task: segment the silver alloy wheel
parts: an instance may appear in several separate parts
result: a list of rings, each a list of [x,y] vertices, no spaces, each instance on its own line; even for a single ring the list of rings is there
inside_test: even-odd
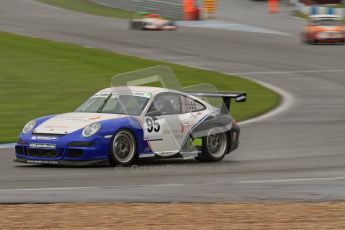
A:
[[[113,148],[114,157],[121,163],[125,164],[132,160],[135,153],[135,143],[133,135],[127,131],[121,131],[115,135],[112,148]]]
[[[224,132],[222,133],[209,134],[207,137],[207,147],[208,151],[213,157],[218,158],[222,156],[225,153],[227,145],[226,136]]]

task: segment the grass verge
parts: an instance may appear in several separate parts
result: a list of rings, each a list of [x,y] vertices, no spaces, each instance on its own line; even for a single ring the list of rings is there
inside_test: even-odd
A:
[[[120,9],[113,8],[99,5],[96,4],[86,0],[36,0],[36,1],[47,4],[66,9],[75,11],[94,15],[110,17],[127,19],[132,18],[133,12],[128,11]]]
[[[87,98],[100,89],[110,86],[110,80],[113,75],[158,65],[168,65],[174,70],[181,84],[185,86],[201,83],[211,83],[221,90],[247,91],[249,98],[247,103],[233,104],[232,113],[237,120],[244,120],[264,113],[272,109],[280,103],[280,98],[276,93],[253,82],[238,77],[225,75],[217,72],[209,71],[134,57],[62,43],[16,35],[0,32],[0,143],[13,142],[27,121],[44,115],[61,113],[72,111]]]
[[[340,3],[342,4],[337,4],[333,7],[338,8],[345,8],[345,3]]]

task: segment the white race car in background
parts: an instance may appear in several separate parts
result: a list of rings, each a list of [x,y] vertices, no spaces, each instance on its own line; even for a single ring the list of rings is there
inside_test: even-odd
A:
[[[130,21],[130,29],[135,30],[176,30],[177,26],[175,22],[171,20],[166,19],[162,17],[158,14],[143,12],[141,13],[137,13]]]

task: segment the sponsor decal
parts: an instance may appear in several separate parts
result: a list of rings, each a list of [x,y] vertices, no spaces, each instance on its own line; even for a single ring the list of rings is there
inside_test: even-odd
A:
[[[53,141],[58,140],[58,137],[50,136],[32,136],[32,138],[30,139],[35,140],[44,140]]]
[[[151,148],[149,146],[145,146],[144,151],[145,152],[151,152]]]
[[[239,102],[246,99],[246,96],[242,95],[237,97],[234,99],[238,102]]]
[[[55,165],[60,163],[57,161],[53,161],[39,160],[27,160],[27,163],[40,164],[48,164]]]
[[[193,112],[192,115],[193,120],[194,119],[198,119],[199,116],[203,115],[203,113],[199,111],[197,112]]]
[[[184,133],[184,132],[189,130],[191,127],[191,125],[189,124],[180,124],[180,133]]]
[[[50,129],[59,128],[67,129],[70,127],[61,125],[52,126],[50,125],[51,126],[47,126],[45,127],[49,129],[50,127]]]
[[[65,117],[61,119],[64,119],[62,120],[69,121],[86,121],[96,119],[94,118],[99,119],[96,117],[92,118],[82,117]],[[64,126],[58,126],[61,128],[66,128],[66,129],[70,127]]]
[[[145,117],[144,124],[144,128],[143,126],[144,132],[144,140],[161,140],[163,139],[163,135],[165,130],[162,129],[162,127],[164,123],[164,121],[159,119],[156,117]]]
[[[101,116],[97,115],[99,116],[91,117],[90,116],[89,120],[97,120],[101,118]]]
[[[147,92],[145,93],[144,93],[143,97],[149,98],[153,95],[151,93]]]
[[[30,143],[29,146],[31,148],[47,149],[56,149],[56,145],[54,144],[50,144],[42,143],[44,144],[36,143]]]
[[[122,95],[129,95],[143,97],[149,98],[153,95],[151,93],[147,92],[143,92],[131,91],[129,88],[129,90],[117,92],[113,92],[110,90],[106,92],[105,91],[103,92],[98,93],[92,96],[91,98],[104,98],[108,97],[111,92],[112,94],[111,98],[117,98]]]

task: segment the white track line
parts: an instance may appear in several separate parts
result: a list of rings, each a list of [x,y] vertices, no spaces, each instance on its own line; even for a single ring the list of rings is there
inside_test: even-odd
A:
[[[260,116],[241,122],[239,122],[240,125],[244,125],[265,120],[272,117],[277,115],[289,109],[293,104],[294,100],[292,95],[286,91],[276,86],[251,78],[244,77],[244,75],[273,74],[283,74],[306,73],[319,73],[324,72],[322,73],[331,72],[345,72],[345,69],[325,69],[323,70],[309,70],[287,71],[277,71],[255,72],[247,72],[229,73],[226,74],[230,75],[239,75],[243,78],[253,81],[261,85],[274,91],[279,94],[282,98],[282,102],[279,106],[272,110]]]
[[[15,192],[38,191],[46,191],[69,190],[75,190],[98,189],[116,189],[127,188],[150,187],[160,187],[183,186],[209,186],[223,184],[245,184],[268,183],[288,183],[295,182],[318,181],[322,181],[341,180],[345,180],[345,175],[340,177],[335,177],[313,178],[304,178],[282,179],[262,180],[240,181],[232,181],[216,182],[212,182],[196,184],[162,184],[136,185],[102,186],[96,186],[74,187],[54,187],[32,188],[4,189],[0,189],[0,193],[5,192]]]
[[[256,122],[262,121],[277,115],[289,109],[293,104],[294,100],[292,95],[286,91],[278,87],[265,82],[264,82],[250,78],[246,78],[257,83],[265,87],[270,89],[280,95],[282,98],[281,104],[277,106],[277,107],[262,115],[251,119],[246,120],[242,122],[239,122],[240,125],[245,125]]]
[[[126,185],[120,186],[122,185],[116,186],[95,186],[75,187],[56,187],[36,188],[29,188],[9,189],[0,189],[0,194],[1,192],[20,191],[46,191],[65,190],[73,190],[92,189],[99,189],[103,188],[107,189],[124,188],[144,187],[162,187],[177,186],[181,186],[190,185],[188,184],[152,184],[150,185]]]
[[[8,143],[6,144],[0,144],[0,149],[13,148],[14,148],[15,144],[16,143]]]
[[[201,66],[193,65],[188,65],[191,67],[209,71],[213,71],[222,73],[226,75],[237,75],[242,78],[247,79],[263,86],[268,88],[272,90],[278,94],[282,97],[282,103],[272,110],[264,114],[254,118],[243,121],[238,123],[240,125],[246,125],[252,123],[261,121],[272,117],[289,109],[292,105],[294,100],[292,95],[283,89],[265,82],[248,77],[244,76],[247,74],[249,75],[251,74],[272,73],[280,74],[284,73],[284,74],[289,72],[285,71],[265,72],[255,72],[241,73],[221,72],[215,69],[202,67]],[[345,70],[341,70],[341,71],[345,71]]]
[[[237,124],[244,125],[264,120],[274,116],[288,109],[293,103],[293,98],[291,94],[290,94],[286,91],[280,88],[264,82],[250,78],[249,78],[242,76],[240,77],[245,78],[251,81],[253,81],[261,85],[274,91],[279,94],[282,98],[282,102],[279,106],[268,112],[258,117],[254,118],[241,122]],[[282,72],[260,72],[238,73],[224,73],[228,75],[253,74],[255,74],[280,73],[286,73],[288,72],[284,72],[280,71]],[[10,148],[14,148],[15,143],[10,143],[6,144],[0,144],[0,149]],[[212,69],[202,68],[196,66],[192,66],[192,67],[206,70],[217,71]],[[341,71],[345,71],[345,70],[341,70]]]
[[[177,22],[179,26],[191,27],[198,28],[202,28],[217,29],[234,31],[249,32],[268,34],[282,35],[285,36],[291,36],[290,34],[265,28],[261,27],[244,24],[234,23],[224,21],[214,20],[210,20],[208,21],[179,21]]]
[[[251,78],[243,77],[243,75],[248,75],[267,74],[283,74],[304,73],[308,73],[331,72],[345,72],[345,69],[326,69],[322,70],[309,70],[287,71],[277,71],[255,72],[243,72],[231,73],[227,73],[225,74],[232,75],[242,75],[241,77],[244,78],[248,79],[266,87],[274,91],[280,95],[282,96],[282,101],[281,105],[280,105],[274,109],[258,117],[241,122],[238,123],[241,125],[246,125],[252,123],[261,121],[272,117],[285,111],[291,107],[293,103],[293,96],[286,91],[276,86],[257,80]],[[8,144],[0,144],[0,149],[9,148],[13,148],[15,144],[16,143],[10,143]],[[195,66],[191,66],[193,67],[202,69],[206,69],[206,68],[202,68]],[[214,71],[216,70],[211,70]]]
[[[317,178],[302,178],[284,179],[280,179],[266,180],[262,180],[244,181],[240,181],[237,183],[278,183],[291,182],[295,182],[312,181],[316,181],[333,180],[344,180],[345,178],[345,176],[341,177],[327,177],[321,178],[323,177]]]
[[[335,72],[345,72],[345,69],[324,69],[322,70],[306,70],[288,71],[275,71],[257,72],[241,72],[229,73],[227,74],[234,75],[250,75],[267,74],[285,74],[302,73],[318,73]],[[251,78],[250,80],[252,80]]]

